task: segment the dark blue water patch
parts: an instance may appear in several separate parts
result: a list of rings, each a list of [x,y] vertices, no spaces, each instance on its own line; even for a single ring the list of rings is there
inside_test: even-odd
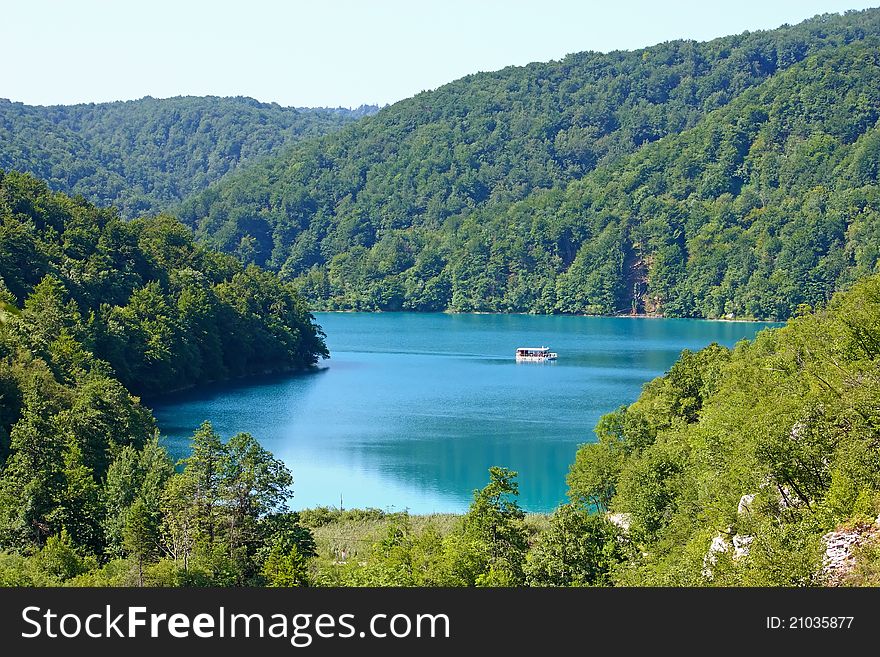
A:
[[[191,433],[207,418],[225,438],[242,430],[251,433],[290,466],[296,478],[294,508],[338,504],[341,495],[346,507],[365,506],[421,512],[456,512],[465,510],[475,489],[485,485],[489,466],[504,465],[520,472],[521,506],[530,511],[549,511],[565,499],[565,475],[579,444],[594,440],[593,427],[601,415],[636,399],[643,384],[668,369],[683,349],[697,350],[713,342],[730,346],[770,325],[755,323],[630,318],[392,313],[323,313],[316,316],[327,333],[331,357],[319,371],[211,387],[151,401],[160,427],[175,458],[187,455]],[[547,345],[560,354],[556,363],[516,363],[513,356],[516,347]]]

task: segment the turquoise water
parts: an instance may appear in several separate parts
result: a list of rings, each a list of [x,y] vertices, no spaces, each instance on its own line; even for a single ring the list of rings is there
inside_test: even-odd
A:
[[[484,486],[490,465],[503,465],[519,471],[520,503],[528,511],[549,511],[565,499],[565,475],[579,444],[595,439],[592,429],[601,415],[635,399],[644,383],[668,369],[683,348],[698,349],[714,342],[731,346],[743,338],[750,338],[767,324],[668,319],[551,316],[388,313],[318,313],[332,356],[316,373],[251,380],[244,384],[217,386],[150,402],[170,451],[178,458],[186,455],[189,437],[203,420],[209,419],[224,438],[241,431],[249,432],[291,468],[295,478],[293,508],[317,506],[371,507],[416,512],[460,512],[467,508],[474,489]],[[556,363],[515,363],[515,347],[547,345],[560,354]]]

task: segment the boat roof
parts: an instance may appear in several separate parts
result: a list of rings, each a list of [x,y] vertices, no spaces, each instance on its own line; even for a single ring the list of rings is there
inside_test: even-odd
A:
[[[517,347],[517,351],[549,351],[549,347]]]

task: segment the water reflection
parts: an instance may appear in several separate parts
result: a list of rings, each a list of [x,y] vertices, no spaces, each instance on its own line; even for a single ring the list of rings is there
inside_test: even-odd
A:
[[[473,490],[484,485],[490,465],[504,465],[520,472],[521,503],[527,510],[547,511],[565,499],[565,474],[579,444],[593,439],[592,429],[600,415],[634,399],[644,383],[668,368],[683,348],[698,349],[712,342],[731,345],[767,326],[762,324],[649,319],[481,315],[340,313],[318,315],[333,355],[322,373],[265,379],[182,394],[153,402],[160,426],[174,455],[185,456],[191,432],[206,418],[226,437],[239,431],[249,431],[293,469],[297,507],[338,504],[341,495],[347,507],[409,508],[415,512],[460,511],[468,505]],[[539,344],[551,346],[560,356],[555,364],[514,363],[514,348]]]

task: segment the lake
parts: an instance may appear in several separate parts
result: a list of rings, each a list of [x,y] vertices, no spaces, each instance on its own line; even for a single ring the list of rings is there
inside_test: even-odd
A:
[[[146,402],[153,408],[168,449],[176,459],[187,455],[189,437],[203,420],[209,420],[225,439],[237,432],[249,432],[291,468],[295,479],[292,509],[317,506],[372,507],[418,513],[466,511],[474,490],[486,484],[490,465],[506,466],[519,472],[520,504],[527,511],[546,512],[565,500],[565,476],[579,444],[594,440],[593,427],[601,415],[636,399],[644,383],[668,370],[682,349],[699,349],[713,342],[731,346],[743,338],[750,338],[770,324],[675,319],[424,313],[316,313],[326,333],[331,356],[317,372],[257,379],[231,385],[214,386]],[[515,363],[514,352],[518,346],[545,346],[560,354],[554,363]]]

